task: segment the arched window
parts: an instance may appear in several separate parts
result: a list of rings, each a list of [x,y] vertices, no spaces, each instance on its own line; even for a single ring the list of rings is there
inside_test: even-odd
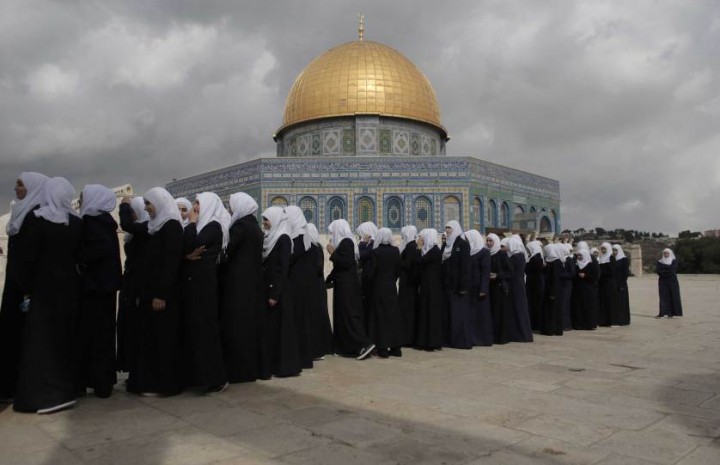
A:
[[[454,196],[449,196],[444,199],[443,204],[443,228],[448,221],[454,220],[462,223],[461,219],[460,208],[460,202],[458,198]]]
[[[392,229],[398,229],[402,228],[404,220],[403,210],[404,212],[402,201],[396,197],[392,197],[387,200],[385,208],[385,225]]]
[[[345,206],[345,202],[339,197],[333,197],[328,201],[327,208],[327,224],[335,220],[344,218],[346,217]]]
[[[317,204],[315,200],[311,197],[304,197],[299,201],[299,206],[301,209],[307,222],[310,223],[316,223],[317,213]]]
[[[288,206],[288,202],[286,198],[282,196],[276,196],[271,199],[271,206],[277,206],[284,207]]]
[[[535,206],[531,206],[529,211],[532,213],[538,212],[537,211],[537,210]]]
[[[549,218],[545,215],[543,215],[540,220],[540,224],[539,231],[541,233],[550,233],[553,231],[551,222]]]
[[[357,207],[356,223],[358,225],[365,222],[371,221],[375,223],[376,222],[375,218],[374,205],[372,201],[369,197],[363,197],[358,200]]]
[[[423,196],[416,199],[414,205],[414,222],[418,232],[424,229],[432,227],[432,202],[428,198]]]
[[[472,227],[477,230],[481,232],[483,231],[482,227],[483,223],[482,218],[483,213],[482,200],[478,197],[473,198],[472,221]]]
[[[554,232],[560,232],[560,222],[557,214],[555,210],[553,208],[550,212],[552,221],[553,229]]]
[[[506,202],[501,203],[500,225],[501,227],[505,227],[505,228],[509,227],[510,218],[509,217],[509,208]]]
[[[496,202],[493,200],[489,200],[487,204],[486,217],[486,227],[493,227],[493,228],[497,227],[497,211]]]

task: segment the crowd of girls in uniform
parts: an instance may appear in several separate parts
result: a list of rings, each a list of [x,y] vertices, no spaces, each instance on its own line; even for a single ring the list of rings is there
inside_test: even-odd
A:
[[[127,372],[126,391],[145,396],[167,396],[186,390],[221,393],[229,384],[296,376],[331,354],[359,359],[401,357],[406,347],[427,351],[533,341],[534,333],[556,336],[568,331],[629,324],[628,261],[619,245],[602,244],[596,258],[586,244],[525,242],[518,234],[506,237],[463,230],[458,221],[449,221],[442,231],[404,226],[399,247],[394,244],[392,230],[364,222],[354,232],[344,218],[328,225],[326,246],[298,206],[270,206],[258,216],[258,204],[242,191],[229,196],[229,212],[217,194],[203,191],[192,200],[173,197],[162,187],[151,188],[143,197],[123,198],[119,207],[120,226],[110,214],[118,207],[115,192],[98,184],[83,187],[77,212],[72,205],[76,192],[67,180],[29,172],[20,174],[7,230],[9,238],[7,270],[0,317],[0,396],[20,412],[51,413],[72,406],[77,398],[90,392],[101,399],[112,395],[118,372]],[[673,251],[665,251],[658,265],[661,283],[661,315],[678,316],[679,295]],[[329,254],[332,271],[324,275],[325,253]],[[332,325],[328,309],[328,289],[332,289]],[[126,258],[123,269],[119,247],[123,246]],[[118,239],[118,226],[125,232],[121,243]]]

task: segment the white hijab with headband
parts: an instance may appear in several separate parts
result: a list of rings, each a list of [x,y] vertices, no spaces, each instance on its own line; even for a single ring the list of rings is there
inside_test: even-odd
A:
[[[545,263],[551,263],[558,260],[561,260],[560,251],[558,247],[559,244],[550,243],[546,245],[544,249],[545,255]],[[560,243],[560,247],[564,247]]]
[[[196,200],[199,204],[199,215],[196,226],[198,235],[208,224],[215,221],[220,225],[222,232],[222,250],[226,248],[229,241],[229,231],[231,216],[224,206],[219,196],[212,192],[202,192],[196,196]]]
[[[288,218],[288,222],[290,229],[290,236],[293,240],[301,234],[303,237],[303,242],[304,250],[307,251],[310,249],[312,242],[307,232],[307,221],[300,207],[296,206],[289,206],[284,209]]]
[[[371,240],[374,241],[378,232],[378,227],[372,222],[368,221],[360,224],[356,229],[356,233],[360,236],[360,241],[364,240],[365,236],[369,236]]]
[[[494,255],[501,250],[501,242],[499,236],[493,233],[491,233],[487,235],[486,243],[488,239],[493,241],[493,243],[492,247],[489,247],[490,253],[492,255]]]
[[[89,216],[97,216],[103,213],[110,213],[116,208],[117,204],[116,194],[110,189],[102,185],[96,184],[89,184],[84,187],[82,191],[82,203],[80,207],[80,217]]]
[[[667,248],[663,250],[660,260],[659,261],[659,262],[666,265],[671,265],[672,263],[676,258],[674,253],[671,249]],[[669,257],[665,257],[665,252],[669,253]]]
[[[422,254],[423,256],[435,247],[437,247],[437,243],[438,234],[437,230],[431,228],[427,228],[420,231],[419,236],[423,239],[423,243]]]
[[[379,229],[376,238],[373,245],[373,249],[377,249],[381,244],[392,245],[392,233],[391,229],[383,227]]]
[[[600,252],[598,248],[594,247],[589,250],[589,251],[591,255],[592,255],[597,252],[599,254]]]
[[[316,226],[312,223],[308,223],[307,226],[307,232],[308,236],[310,239],[311,243],[315,244],[321,247],[320,236]]]
[[[509,239],[509,243],[508,246],[510,255],[518,254],[522,254],[527,262],[529,258],[527,251],[521,237],[517,234],[513,234]]]
[[[581,248],[577,251],[577,255],[580,255],[580,257],[577,261],[577,265],[580,270],[584,269],[588,264],[592,262],[592,258],[591,258],[589,250],[586,248]]]
[[[6,232],[9,237],[18,233],[27,214],[35,208],[44,202],[44,185],[49,178],[41,173],[31,172],[22,172],[18,178],[23,184],[26,190],[26,196],[21,200],[15,199],[11,207],[11,213],[10,218],[6,226]]]
[[[339,219],[332,221],[328,227],[328,231],[331,236],[331,243],[336,249],[344,239],[350,239],[352,242],[354,247],[355,259],[359,259],[359,250],[357,242],[351,229],[348,222],[344,219]]]
[[[403,252],[409,243],[416,240],[417,232],[417,228],[412,225],[405,225],[401,230],[402,247],[400,249],[401,252]]]
[[[452,230],[446,239],[446,246],[443,251],[442,261],[444,261],[449,258],[452,252],[455,240],[463,234],[462,228],[458,221],[452,220],[447,222],[446,227],[450,227]]]
[[[289,239],[291,239],[291,231],[287,216],[283,208],[279,206],[270,206],[262,213],[262,217],[268,220],[270,224],[270,229],[265,232],[265,236],[263,244],[263,262],[269,256],[277,242],[283,235],[287,235]],[[292,240],[290,240],[291,246],[291,252],[292,254],[293,247]]]
[[[468,242],[470,247],[470,255],[472,256],[480,252],[485,246],[485,240],[481,234],[476,230],[472,229],[465,232],[463,236]]]
[[[256,213],[258,209],[258,204],[251,196],[243,192],[238,192],[230,195],[229,202],[232,213],[230,225],[244,217]]]
[[[612,256],[612,248],[610,244],[611,243],[605,242],[601,244],[600,251],[600,256],[598,257],[598,261],[600,264],[609,263]],[[606,252],[604,253],[602,252],[602,248],[605,248]]]
[[[192,204],[187,198],[183,197],[177,197],[179,198],[175,199],[177,205],[181,204],[187,208],[188,212],[193,208]],[[189,219],[182,219],[182,215],[180,221],[183,228],[185,228],[189,223]]]
[[[161,229],[168,221],[175,220],[182,226],[182,219],[175,200],[163,187],[154,187],[143,196],[145,201],[153,205],[155,212],[155,217],[150,219],[148,223],[148,231],[150,235],[153,235]]]
[[[620,260],[621,259],[626,258],[626,257],[622,248],[621,245],[617,244],[612,245],[612,249],[617,251],[617,253],[615,256],[616,260]]]
[[[531,258],[536,255],[540,255],[541,259],[544,259],[543,248],[542,243],[539,241],[535,240],[530,242],[527,245],[527,249],[529,250],[530,254],[529,253],[529,258]]]
[[[575,249],[578,252],[583,249],[590,251],[588,244],[586,241],[581,241],[576,244]]]
[[[65,178],[59,177],[55,177],[47,180],[44,185],[44,200],[41,207],[33,211],[35,216],[57,224],[69,225],[69,215],[78,216],[72,206],[72,202],[75,195],[75,189]]]

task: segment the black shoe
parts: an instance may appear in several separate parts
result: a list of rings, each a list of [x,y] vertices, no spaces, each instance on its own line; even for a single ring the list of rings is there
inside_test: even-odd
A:
[[[206,388],[206,393],[219,393],[223,392],[228,388],[229,384],[230,383],[226,382],[225,383],[218,385],[208,386],[210,387]]]
[[[384,349],[377,349],[377,355],[381,358],[385,359],[389,358],[389,350],[386,348],[382,348]]]
[[[394,348],[390,349],[389,354],[390,356],[397,357],[402,357],[402,349],[399,347]]]
[[[94,389],[94,393],[95,397],[104,399],[110,397],[112,393],[112,388],[108,389]]]

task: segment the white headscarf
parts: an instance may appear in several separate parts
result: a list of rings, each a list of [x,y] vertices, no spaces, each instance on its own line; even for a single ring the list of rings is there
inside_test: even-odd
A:
[[[360,240],[363,241],[365,236],[369,236],[374,241],[378,232],[378,227],[372,222],[368,221],[361,224],[356,228],[356,233],[360,236]]]
[[[149,214],[145,209],[144,197],[139,196],[135,196],[130,201],[130,205],[134,212],[136,217],[135,223],[140,223],[145,222],[150,220]]]
[[[287,235],[290,239],[290,226],[287,220],[287,216],[283,208],[279,206],[270,206],[262,213],[262,217],[266,219],[270,222],[270,229],[266,231],[263,246],[263,261],[267,258],[272,251],[275,245],[282,235]],[[292,251],[292,240],[291,243],[291,253]]]
[[[499,243],[502,249],[503,245],[506,249],[506,253],[508,254],[509,257],[510,253],[510,247],[509,249],[510,243],[510,238],[506,237],[502,238]]]
[[[229,229],[231,218],[229,213],[224,206],[219,196],[212,192],[204,192],[196,195],[196,200],[199,204],[200,210],[196,226],[198,235],[210,222],[217,221],[221,227],[222,233],[222,249],[225,249],[229,241]]]
[[[328,227],[328,231],[331,236],[332,245],[337,248],[342,240],[346,239],[350,239],[353,243],[355,255],[355,260],[359,259],[359,249],[353,233],[348,223],[345,219],[339,219],[331,222]]]
[[[290,227],[290,236],[292,240],[301,235],[303,236],[303,243],[305,251],[309,250],[312,242],[307,232],[307,221],[300,207],[296,206],[289,206],[284,209],[288,218],[288,223]]]
[[[590,251],[589,247],[586,241],[581,241],[576,244],[575,250],[578,252],[583,249]]]
[[[599,255],[600,252],[598,248],[594,247],[590,249],[590,252],[591,256],[597,253]]]
[[[617,250],[617,255],[615,255],[616,260],[619,260],[626,257],[622,248],[621,245],[617,244],[614,244],[612,247],[613,250]]]
[[[43,218],[53,223],[69,225],[69,215],[78,215],[72,207],[72,202],[75,195],[75,189],[65,178],[59,177],[55,177],[47,180],[44,185],[44,200],[41,207],[33,211],[36,217]]]
[[[672,263],[676,258],[674,253],[671,249],[667,248],[663,250],[660,260],[659,261],[659,262],[666,265],[671,265]],[[669,257],[665,257],[665,255],[664,255],[666,251],[669,252]]]
[[[403,243],[401,248],[401,252],[405,250],[406,247],[410,242],[415,241],[417,234],[417,228],[412,225],[407,225],[401,229],[401,238]]]
[[[529,257],[531,258],[536,255],[539,254],[542,259],[544,259],[543,248],[542,243],[539,241],[536,240],[532,241],[527,244],[527,248],[530,252]]]
[[[611,243],[605,242],[601,244],[600,252],[601,254],[598,258],[598,262],[601,264],[605,263],[609,263],[612,256],[612,248],[610,244]],[[606,251],[603,255],[602,251],[602,247],[606,249]]]
[[[110,213],[115,209],[117,202],[115,193],[110,189],[102,185],[96,184],[89,184],[84,187],[82,191],[82,203],[80,207],[80,217],[89,216],[97,216],[103,213]]]
[[[144,200],[152,204],[155,209],[155,217],[150,219],[148,223],[148,231],[150,235],[154,235],[158,231],[170,220],[174,220],[182,225],[181,216],[175,199],[162,187],[154,187],[147,192],[144,196]]]
[[[378,248],[381,244],[392,245],[392,233],[391,229],[383,227],[379,229],[375,240],[373,245],[373,249]]]
[[[463,236],[468,242],[470,249],[470,255],[472,256],[476,254],[482,250],[485,246],[485,240],[481,234],[476,230],[472,229],[465,232]]]
[[[491,255],[495,255],[498,251],[500,251],[501,246],[501,242],[499,236],[498,236],[494,233],[490,233],[489,235],[488,233],[486,240],[486,244],[489,239],[493,241],[493,246],[489,247],[490,253]]]
[[[589,250],[586,248],[580,248],[577,253],[580,257],[577,261],[578,268],[582,270],[583,269],[592,261]]]
[[[319,232],[316,227],[313,223],[308,223],[307,226],[307,232],[308,236],[310,239],[311,243],[321,246]]]
[[[528,254],[522,239],[518,234],[513,234],[510,238],[508,246],[510,254],[522,254],[527,262],[529,258]]]
[[[257,213],[258,208],[258,204],[251,196],[243,192],[238,192],[231,195],[229,199],[230,207],[232,211],[231,221],[231,225],[235,223],[238,220],[248,215]]]
[[[451,255],[455,240],[463,234],[462,226],[455,220],[447,221],[446,228],[449,227],[452,229],[451,233],[447,236],[446,245],[443,251],[443,255],[442,260],[444,261],[448,259]]]
[[[179,204],[182,204],[187,208],[188,212],[193,208],[192,204],[187,198],[183,197],[180,197],[176,199],[175,200],[178,205],[176,206],[179,207]],[[189,219],[185,218],[184,220],[181,215],[180,217],[180,221],[183,228],[185,228],[189,223]]]
[[[551,243],[546,245],[544,249],[545,253],[545,259],[546,263],[550,263],[557,260],[561,260],[559,253],[558,244]]]
[[[17,179],[21,180],[27,192],[25,197],[21,200],[15,199],[11,206],[11,216],[6,226],[6,230],[8,237],[18,233],[27,214],[37,206],[42,204],[44,200],[44,185],[49,178],[41,173],[31,172],[22,172]]]
[[[420,231],[419,235],[423,240],[423,245],[422,254],[423,256],[429,252],[432,248],[437,247],[437,243],[438,233],[435,229],[431,228],[427,228]]]

